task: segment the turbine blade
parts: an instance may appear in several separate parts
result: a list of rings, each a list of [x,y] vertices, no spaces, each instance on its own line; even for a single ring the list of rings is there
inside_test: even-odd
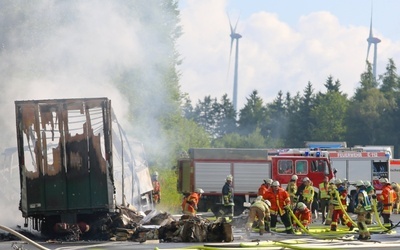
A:
[[[234,29],[233,30],[235,34],[237,26],[239,20],[240,16],[239,16],[235,25]]]

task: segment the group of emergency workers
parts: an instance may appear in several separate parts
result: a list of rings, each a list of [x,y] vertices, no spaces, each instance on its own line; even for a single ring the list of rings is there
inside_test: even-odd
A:
[[[304,228],[308,228],[312,220],[312,216],[314,197],[315,193],[312,181],[307,177],[303,178],[302,182],[298,187],[297,183],[299,176],[293,175],[285,190],[281,187],[279,181],[270,179],[264,180],[258,190],[258,196],[249,208],[249,216],[246,225],[246,231],[248,234],[256,221],[259,228],[260,236],[266,232],[275,231],[279,217],[285,228],[286,234],[292,234],[297,230],[299,225],[292,223],[290,210]],[[386,177],[379,180],[383,187],[381,194],[377,196],[373,186],[369,181],[365,181],[359,180],[353,184],[356,188],[356,194],[354,197],[354,213],[357,214],[357,226],[359,230],[359,240],[366,240],[371,238],[367,225],[372,223],[372,205],[373,201],[379,202],[382,206],[381,215],[383,219],[383,226],[389,229],[392,227],[390,216],[392,212],[396,213],[400,212],[399,208],[400,192],[400,186],[396,183],[391,183]],[[322,214],[322,224],[330,226],[330,231],[336,231],[339,223],[348,227],[349,231],[353,231],[354,227],[351,218],[347,215],[348,181],[339,179],[330,179],[327,176],[318,186],[319,190],[318,199],[319,207]],[[233,192],[232,183],[233,179],[232,175],[227,175],[225,183],[222,188],[222,205],[219,212],[221,216],[228,216],[231,220],[233,217]],[[184,214],[195,216],[201,196],[204,192],[201,188],[197,188],[194,192],[184,198],[182,204],[182,210]]]
[[[280,182],[269,179],[264,180],[258,190],[258,196],[254,203],[250,206],[250,215],[245,229],[249,231],[257,217],[260,228],[260,234],[270,230],[275,231],[278,217],[280,217],[287,233],[292,234],[299,225],[292,224],[289,212],[289,208],[293,211],[298,221],[306,228],[312,223],[312,215],[314,196],[314,189],[312,181],[307,177],[303,178],[301,185],[297,185],[298,176],[293,175],[285,190],[280,187]],[[372,223],[372,201],[374,200],[382,205],[381,215],[383,219],[383,226],[389,229],[393,226],[390,220],[390,213],[399,213],[400,186],[395,183],[390,183],[387,178],[382,178],[378,181],[383,185],[382,193],[377,196],[373,187],[369,181],[365,181],[359,180],[353,184],[356,188],[356,194],[354,197],[354,213],[357,214],[357,226],[359,229],[359,240],[366,240],[370,239],[370,235],[367,225]],[[330,226],[330,231],[337,231],[339,223],[348,227],[349,231],[353,231],[354,227],[352,221],[347,212],[348,187],[349,183],[347,180],[335,179],[330,180],[327,176],[318,186],[319,192],[317,196],[320,210],[322,213],[322,224]]]

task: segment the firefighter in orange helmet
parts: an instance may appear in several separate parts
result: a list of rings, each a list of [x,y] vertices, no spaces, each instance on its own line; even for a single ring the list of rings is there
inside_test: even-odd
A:
[[[199,188],[198,188],[193,192],[185,199],[184,199],[182,204],[183,212],[184,214],[189,215],[196,216],[196,215],[198,208],[198,204],[200,200],[201,196],[204,192],[203,189]]]
[[[272,231],[276,231],[276,227],[278,215],[279,215],[282,221],[285,226],[286,232],[288,234],[295,234],[292,227],[289,212],[286,210],[290,209],[290,197],[287,191],[280,187],[280,183],[277,181],[273,181],[269,190],[267,194],[267,200],[269,200],[271,204],[271,210],[270,208],[271,218],[270,228]]]
[[[392,226],[390,218],[395,200],[396,200],[396,195],[393,189],[392,188],[391,184],[387,178],[382,178],[378,181],[384,185],[381,195],[378,196],[378,200],[383,203],[382,217],[383,217],[384,222],[384,226],[389,229]]]

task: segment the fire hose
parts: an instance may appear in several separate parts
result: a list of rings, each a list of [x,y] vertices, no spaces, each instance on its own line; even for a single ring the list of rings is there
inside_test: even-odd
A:
[[[42,246],[28,238],[12,229],[5,226],[0,225],[0,229],[5,231],[13,235],[30,244],[31,244],[37,248],[43,250],[49,250],[51,249]]]

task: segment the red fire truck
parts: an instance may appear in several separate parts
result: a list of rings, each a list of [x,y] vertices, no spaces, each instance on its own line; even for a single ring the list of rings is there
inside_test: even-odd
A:
[[[312,180],[315,186],[322,182],[325,176],[332,178],[334,175],[329,158],[325,156],[322,152],[308,152],[307,154],[299,156],[287,155],[268,156],[268,149],[240,149],[218,148],[191,148],[186,156],[180,158],[177,163],[178,181],[178,191],[184,195],[194,191],[197,188],[202,188],[205,192],[199,205],[199,211],[208,211],[210,208],[215,214],[218,210],[221,203],[221,192],[227,176],[232,174],[233,180],[235,211],[235,215],[241,214],[245,208],[244,203],[256,197],[258,189],[265,179],[271,179],[279,181],[284,188],[290,180],[292,175],[296,174],[300,181],[307,176]]]

